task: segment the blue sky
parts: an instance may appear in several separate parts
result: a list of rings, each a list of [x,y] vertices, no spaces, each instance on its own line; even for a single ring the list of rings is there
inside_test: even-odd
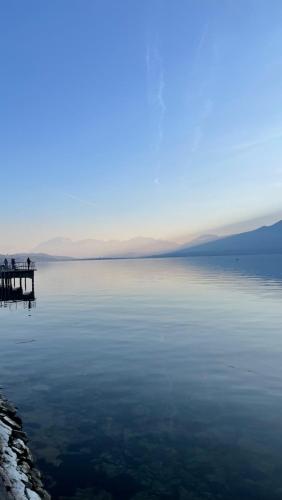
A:
[[[149,0],[66,0],[42,2],[35,0],[0,2],[1,111],[0,115],[1,231],[0,251],[30,248],[43,240],[57,236],[79,238],[128,238],[141,235],[173,239],[209,232],[215,228],[282,210],[282,2],[273,0]]]

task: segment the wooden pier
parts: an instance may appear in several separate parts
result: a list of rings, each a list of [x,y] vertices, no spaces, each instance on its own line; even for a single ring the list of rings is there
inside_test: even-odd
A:
[[[11,302],[24,301],[31,301],[35,300],[34,293],[34,276],[36,269],[34,261],[29,263],[26,262],[15,262],[12,264],[4,264],[0,265],[0,301],[6,302],[11,301]],[[31,291],[27,292],[27,280],[31,280]]]

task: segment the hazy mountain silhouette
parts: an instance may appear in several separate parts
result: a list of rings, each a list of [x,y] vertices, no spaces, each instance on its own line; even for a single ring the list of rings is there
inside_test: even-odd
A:
[[[185,244],[181,245],[181,248],[190,248],[190,247],[202,244],[219,239],[219,236],[212,234],[205,234],[207,235],[202,235]]]
[[[105,241],[93,239],[87,239],[76,241],[66,238],[57,237],[39,244],[32,251],[37,252],[46,253],[53,256],[62,255],[77,258],[82,258],[133,257],[153,255],[166,252],[173,251],[181,247],[177,243],[150,238],[142,237],[125,240],[111,240]]]
[[[213,235],[204,235],[184,245],[180,245],[174,242],[142,237],[122,241],[118,240],[100,241],[102,240],[89,239],[74,241],[68,238],[55,238],[39,244],[29,255],[32,260],[43,261],[62,260],[90,258],[112,258],[157,257],[208,256],[262,254],[275,254],[282,253],[282,220],[270,226],[264,226],[254,230],[225,237],[220,237]],[[18,260],[25,260],[29,254],[24,252],[8,256],[14,257]],[[0,255],[0,260],[4,259],[6,255]]]
[[[7,257],[8,259],[15,258],[17,262],[25,262],[28,256],[32,261],[39,262],[48,262],[62,260],[70,260],[70,258],[69,257],[61,256],[56,256],[50,255],[43,253],[35,253],[21,252],[21,253],[1,254],[0,255],[0,262],[4,262],[2,261]]]
[[[164,254],[164,256],[176,257],[180,256],[223,255],[254,254],[264,254],[282,253],[282,220],[270,226],[264,226],[254,230],[217,239],[203,244],[183,247],[175,251]]]

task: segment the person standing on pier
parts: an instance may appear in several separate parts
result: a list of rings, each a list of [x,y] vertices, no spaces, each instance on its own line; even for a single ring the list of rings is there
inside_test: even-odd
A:
[[[4,260],[4,266],[6,270],[8,267],[8,261],[6,257]]]
[[[27,259],[27,263],[28,271],[30,268],[31,261],[29,257]]]
[[[11,265],[13,270],[14,270],[16,266],[15,267],[16,262],[14,258],[12,258],[11,261]]]

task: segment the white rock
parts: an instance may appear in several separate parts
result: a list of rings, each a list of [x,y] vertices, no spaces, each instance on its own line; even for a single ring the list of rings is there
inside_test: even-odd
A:
[[[5,415],[5,402],[0,400],[0,408],[1,410],[0,417],[0,488],[1,500],[47,500],[51,498],[42,488],[42,494],[37,493],[37,488],[40,492],[42,486],[40,480],[35,471],[26,460],[31,461],[31,455],[28,448],[22,439],[18,438],[16,431],[21,430],[21,426],[7,415]],[[6,497],[2,498],[5,493]]]

